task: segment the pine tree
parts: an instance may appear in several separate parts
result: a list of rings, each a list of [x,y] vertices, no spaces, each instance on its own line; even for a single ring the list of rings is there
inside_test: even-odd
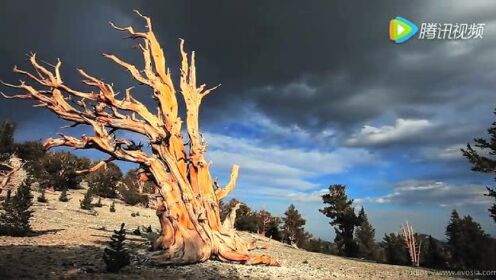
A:
[[[436,240],[430,235],[429,235],[426,246],[427,246],[425,253],[424,261],[422,265],[427,267],[441,269],[446,267],[446,258],[444,254],[443,253],[442,249],[439,245],[437,240]]]
[[[92,196],[91,189],[88,189],[83,198],[83,200],[80,200],[80,208],[86,210],[90,210],[93,208],[92,201]]]
[[[17,190],[15,195],[7,200],[3,202],[3,207],[4,213],[0,214],[0,230],[2,234],[10,235],[15,236],[23,236],[31,232],[30,219],[32,216],[33,211],[29,209],[32,205],[32,201],[33,197],[31,194],[30,187],[26,184],[22,184]]]
[[[48,201],[45,195],[45,191],[46,193],[45,189],[41,189],[41,195],[37,197],[37,201],[41,203],[47,203]]]
[[[78,170],[88,169],[90,164],[90,160],[78,157],[68,152],[60,151],[56,152],[49,152],[39,161],[39,168],[42,172],[37,172],[39,178],[37,178],[42,186],[55,188],[56,190],[69,189],[78,189],[83,177],[77,174]]]
[[[294,245],[301,247],[306,240],[308,233],[306,233],[303,226],[304,226],[306,222],[298,211],[292,203],[285,212],[284,215],[286,215],[282,218],[283,222],[283,233],[285,241],[289,244]]]
[[[451,266],[458,267],[462,266],[461,262],[463,258],[463,252],[461,252],[463,240],[462,233],[462,222],[458,213],[456,209],[452,210],[450,221],[446,229],[446,234],[449,247],[450,245],[451,259]]]
[[[391,233],[385,235],[381,244],[382,248],[384,249],[385,261],[390,264],[403,265],[407,265],[411,264],[409,255],[404,243],[403,238],[399,234]]]
[[[61,193],[59,197],[59,201],[64,202],[68,202],[69,200],[67,194],[67,190],[68,189],[64,188]]]
[[[353,200],[348,200],[345,190],[346,186],[337,184],[329,186],[329,193],[325,194],[322,196],[324,204],[330,204],[328,206],[318,210],[332,220],[330,223],[334,227],[336,235],[335,240],[334,240],[338,247],[340,254],[350,257],[357,257],[358,247],[354,239],[354,227],[359,225],[359,220],[352,206]]]
[[[102,207],[103,205],[101,201],[101,198],[98,198],[97,204],[96,202],[93,206],[96,207]]]
[[[258,226],[257,224],[258,229],[258,233],[262,235],[266,236],[268,224],[270,223],[272,216],[271,218],[271,213],[265,210],[261,210],[257,212],[256,211],[257,220]]]
[[[493,203],[493,204],[489,210],[490,214],[490,215],[496,223],[496,203]],[[488,196],[493,197],[496,201],[496,188],[494,189],[492,189],[488,187],[487,188],[487,189],[489,193],[485,195]]]
[[[15,124],[6,120],[2,120],[0,123],[0,154],[11,154],[14,150],[14,138]]]
[[[120,230],[114,230],[114,234],[112,235],[111,240],[108,246],[104,249],[104,253],[103,258],[106,265],[107,271],[113,273],[117,272],[122,268],[130,264],[130,256],[126,248],[125,239],[126,241],[126,231],[124,227],[126,225],[122,222]]]
[[[268,225],[267,224],[266,236],[270,238],[275,240],[280,241],[282,240],[281,224],[282,222],[280,217],[272,217]]]
[[[490,128],[487,130],[489,135],[490,140],[479,138],[474,139],[475,147],[479,148],[482,151],[486,152],[490,156],[481,155],[478,151],[473,149],[469,143],[465,149],[461,149],[464,155],[472,164],[472,170],[478,172],[496,174],[496,158],[493,156],[496,156],[496,122],[493,122]],[[488,210],[495,223],[496,221],[496,203],[492,203],[493,204]],[[496,202],[496,188],[491,188],[487,187],[488,193],[484,195],[494,198]],[[494,113],[496,116],[496,109]]]
[[[362,207],[358,215],[359,225],[355,232],[355,236],[356,242],[358,246],[358,257],[372,260],[377,258],[377,247],[374,240],[375,236],[375,230],[370,223],[363,207]]]
[[[451,257],[450,263],[453,268],[462,269],[485,269],[495,267],[496,263],[494,251],[496,250],[494,239],[491,239],[482,229],[479,223],[475,222],[472,217],[468,215],[462,218],[461,219],[456,210],[453,210],[450,222],[447,227],[446,233],[450,247]]]
[[[115,202],[113,200],[112,203],[109,209],[110,212],[116,212],[115,206]]]

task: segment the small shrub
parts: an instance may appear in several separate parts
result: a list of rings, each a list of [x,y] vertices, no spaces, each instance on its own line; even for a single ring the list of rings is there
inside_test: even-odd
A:
[[[97,202],[98,203],[96,203],[92,206],[96,207],[100,207],[99,208],[103,206],[101,202],[101,198],[99,198]]]
[[[64,188],[61,193],[58,199],[60,200],[58,201],[64,202],[68,202],[69,200],[67,194],[67,189]]]
[[[140,213],[138,212],[134,212],[130,214],[132,215],[130,216],[135,217],[140,216]]]
[[[115,202],[112,202],[112,203],[109,209],[110,212],[116,212],[115,206]]]
[[[134,235],[141,236],[141,231],[139,227],[139,225],[133,232]]]
[[[45,189],[42,189],[41,191],[41,195],[37,197],[37,201],[41,203],[47,203],[48,201],[45,195]]]
[[[126,185],[122,184],[119,187],[119,193],[122,199],[126,204],[133,205],[133,206],[139,204],[148,205],[148,196],[146,195],[139,194],[139,192],[135,189],[137,188],[129,187],[129,189]]]
[[[88,190],[85,194],[82,201],[81,199],[80,202],[80,208],[86,210],[90,210],[93,208],[92,201],[92,194],[90,189],[88,189]]]
[[[130,264],[130,256],[126,248],[125,239],[126,241],[126,232],[124,228],[125,224],[122,223],[120,230],[114,230],[114,234],[112,235],[111,240],[108,246],[104,250],[103,260],[105,261],[107,271],[113,273],[117,272],[122,268]]]
[[[31,194],[30,188],[26,183],[17,189],[15,196],[9,198],[4,201],[2,207],[4,211],[0,216],[0,233],[5,235],[20,236],[24,236],[31,232],[31,227],[29,221],[32,216],[33,211],[31,209],[33,196]]]
[[[152,226],[150,225],[144,230],[148,233],[152,233]]]

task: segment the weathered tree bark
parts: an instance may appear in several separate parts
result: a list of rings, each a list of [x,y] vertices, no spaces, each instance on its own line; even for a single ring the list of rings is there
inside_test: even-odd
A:
[[[9,192],[14,192],[17,188],[21,186],[27,178],[27,173],[24,167],[25,163],[19,158],[15,155],[13,155],[5,162],[0,162],[0,166],[8,169],[6,170],[0,171],[0,196],[4,190],[11,191]]]
[[[161,225],[161,234],[154,243],[153,248],[159,250],[155,257],[166,263],[181,264],[201,262],[211,258],[248,264],[278,265],[277,261],[268,256],[249,254],[248,250],[251,246],[233,230],[225,230],[220,220],[219,201],[232,191],[236,183],[239,167],[233,166],[230,180],[224,188],[216,189],[209,170],[209,165],[204,156],[207,146],[200,132],[198,115],[202,99],[212,91],[204,85],[197,86],[194,51],[190,56],[184,51],[184,42],[180,40],[180,50],[182,58],[179,91],[183,98],[186,108],[186,126],[189,142],[185,146],[182,134],[182,121],[178,114],[177,93],[172,80],[170,71],[166,67],[166,57],[152,30],[151,19],[136,12],[147,22],[147,31],[137,32],[131,27],[120,28],[111,23],[113,28],[128,33],[131,38],[142,40],[139,45],[144,61],[143,71],[112,54],[103,55],[128,71],[137,82],[150,88],[157,105],[157,112],[153,113],[142,103],[131,95],[131,88],[126,90],[123,98],[119,99],[112,85],[79,69],[84,83],[94,89],[88,92],[78,91],[64,84],[60,75],[61,60],[52,69],[39,64],[35,54],[30,57],[30,61],[35,70],[35,74],[15,67],[13,71],[22,75],[42,86],[39,90],[23,81],[18,85],[1,82],[7,86],[23,90],[25,94],[4,97],[10,98],[31,99],[40,102],[36,106],[48,108],[61,118],[74,123],[71,127],[83,124],[91,126],[95,132],[93,136],[83,136],[79,139],[64,135],[59,138],[46,140],[44,144],[46,148],[65,146],[81,149],[95,148],[111,156],[107,160],[86,171],[90,172],[113,160],[122,160],[137,163],[150,175],[149,179],[154,181],[159,195],[157,201],[157,215]],[[153,154],[148,154],[132,142],[118,137],[120,130],[141,134],[147,137]]]

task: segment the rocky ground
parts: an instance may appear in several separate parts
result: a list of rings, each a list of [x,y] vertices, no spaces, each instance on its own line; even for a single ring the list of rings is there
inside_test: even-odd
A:
[[[116,213],[109,212],[110,199],[102,199],[103,207],[96,208],[96,213],[80,210],[79,205],[83,190],[70,192],[70,201],[66,203],[58,201],[59,193],[45,193],[49,203],[44,204],[35,202],[32,223],[35,235],[27,237],[8,237],[0,236],[0,279],[174,279],[396,279],[446,279],[438,271],[381,264],[298,250],[281,243],[259,236],[253,236],[261,240],[257,244],[269,246],[267,250],[255,250],[275,257],[282,263],[281,267],[269,267],[228,264],[217,261],[210,261],[200,264],[184,266],[161,266],[146,260],[147,239],[129,232],[140,226],[151,225],[154,229],[158,229],[158,222],[153,210],[140,207],[127,206],[116,200]],[[103,248],[114,230],[123,222],[127,224],[129,245],[135,256],[132,264],[117,274],[106,273],[102,257]]]

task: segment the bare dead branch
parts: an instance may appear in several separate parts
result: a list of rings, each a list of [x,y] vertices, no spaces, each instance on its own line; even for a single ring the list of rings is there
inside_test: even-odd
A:
[[[95,165],[92,167],[88,169],[80,170],[76,171],[76,174],[85,174],[94,172],[103,167],[105,170],[107,167],[107,163],[108,163],[115,160],[115,158],[113,157],[111,157],[107,159],[99,162]]]
[[[223,188],[219,188],[219,189],[215,191],[216,196],[218,200],[220,200],[226,197],[233,190],[234,190],[236,183],[239,171],[239,167],[238,165],[234,165],[232,168],[231,174],[230,176],[230,180],[227,185]]]

